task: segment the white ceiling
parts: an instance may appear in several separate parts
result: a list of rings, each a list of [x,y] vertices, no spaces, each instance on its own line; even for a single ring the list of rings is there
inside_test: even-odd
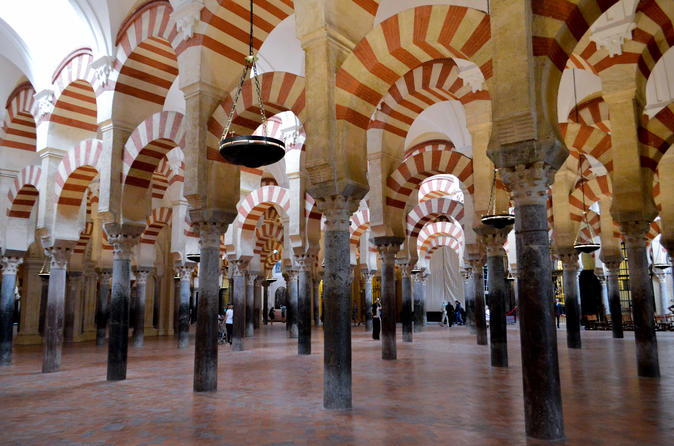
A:
[[[405,142],[405,149],[408,150],[418,137],[426,133],[439,133],[445,135],[454,145],[457,151],[467,156],[472,158],[472,143],[471,136],[467,129],[465,112],[463,106],[459,101],[452,100],[437,103],[425,109],[415,120],[409,130]]]

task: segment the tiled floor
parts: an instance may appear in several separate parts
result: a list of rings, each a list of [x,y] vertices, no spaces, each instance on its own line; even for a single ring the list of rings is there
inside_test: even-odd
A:
[[[310,357],[297,357],[295,341],[287,339],[284,327],[276,325],[247,340],[247,352],[233,354],[227,346],[220,346],[218,393],[211,394],[192,393],[193,347],[179,351],[173,338],[148,339],[143,349],[130,348],[127,381],[109,383],[105,381],[107,347],[97,347],[91,343],[64,347],[62,372],[45,375],[40,373],[41,351],[36,347],[15,347],[14,365],[0,369],[0,445],[93,445],[114,444],[173,445],[196,444],[418,444],[485,445],[540,444],[526,439],[524,430],[519,343],[519,333],[514,327],[509,330],[510,369],[490,368],[488,347],[478,347],[465,327],[445,329],[432,325],[416,335],[414,344],[398,344],[398,361],[381,361],[379,344],[358,328],[353,329],[353,411],[337,412],[322,410],[322,331],[314,328],[313,353]],[[637,379],[633,333],[626,333],[625,340],[612,340],[609,332],[582,332],[584,349],[570,352],[565,345],[565,332],[561,329],[558,336],[566,435],[568,445],[655,445],[674,444],[674,333],[658,334],[662,379]]]

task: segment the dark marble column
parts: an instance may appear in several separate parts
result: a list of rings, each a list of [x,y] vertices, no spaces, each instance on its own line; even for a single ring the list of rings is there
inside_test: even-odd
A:
[[[481,254],[470,257],[471,268],[472,288],[474,299],[476,337],[477,345],[488,345],[487,336],[487,331],[485,305],[484,283],[483,274],[483,268],[485,260]]]
[[[0,291],[0,366],[4,366],[11,365],[12,348],[13,338],[13,319],[15,300],[15,295],[16,277],[19,266],[23,261],[23,252],[21,256],[4,256],[0,258],[0,265],[2,268],[2,283]]]
[[[158,329],[159,325],[159,319],[160,309],[159,302],[160,298],[161,278],[164,277],[159,275],[155,272],[156,273],[152,275],[153,279],[153,311],[152,324],[153,328]]]
[[[365,269],[362,270],[363,278],[365,285],[365,331],[368,332],[372,331],[372,306],[373,300],[372,283],[372,279],[375,273]]]
[[[191,281],[192,275],[196,266],[195,262],[186,262],[183,264],[176,264],[174,268],[178,276],[180,276],[180,296],[178,312],[178,325],[177,329],[178,335],[178,349],[187,348],[189,345],[189,338],[190,320],[189,305],[191,293]]]
[[[287,302],[286,317],[287,319],[286,324],[288,332],[288,336],[291,338],[298,338],[297,314],[298,308],[298,271],[293,269],[288,269],[286,272],[288,277],[287,282],[288,301]]]
[[[255,283],[257,279],[257,272],[249,272],[246,279],[247,283],[246,298],[246,308],[245,312],[246,322],[246,331],[245,336],[250,337],[254,336],[254,303]]]
[[[311,305],[312,283],[311,277],[314,264],[317,258],[313,252],[294,257],[298,270],[298,294],[297,317],[298,341],[298,355],[311,355]]]
[[[313,308],[314,326],[321,326],[321,315],[320,310],[321,306],[320,289],[320,284],[323,277],[323,274],[316,272],[313,281],[314,292],[313,293]]]
[[[472,290],[472,268],[469,266],[465,266],[461,271],[464,282],[464,293],[465,303],[466,319],[465,323],[471,334],[476,334],[475,315],[475,298],[474,293]]]
[[[129,226],[110,223],[104,225],[109,241],[113,247],[113,262],[112,283],[110,307],[110,323],[108,348],[107,381],[126,380],[128,345],[130,289],[130,264],[132,248],[136,245],[145,226]]]
[[[49,281],[49,274],[45,275],[40,275],[41,284],[41,288],[39,320],[39,335],[44,338],[46,316],[48,299]]]
[[[558,252],[558,256],[562,262],[563,270],[563,279],[567,335],[567,347],[577,349],[582,347],[580,329],[581,315],[579,297],[579,284],[578,280],[579,270],[578,254],[573,248]]]
[[[511,189],[515,207],[515,222],[518,277],[518,290],[520,314],[520,333],[526,434],[530,436],[543,439],[564,439],[564,430],[553,303],[552,264],[550,256],[547,214],[548,187],[553,181],[554,169],[541,161],[527,167],[522,165],[499,170],[502,179]]]
[[[423,331],[424,320],[423,309],[424,281],[425,280],[423,271],[414,275],[413,305],[413,332],[419,332]]]
[[[412,295],[411,272],[412,267],[406,263],[404,264],[400,264],[402,274],[401,285],[402,309],[401,313],[402,327],[402,338],[403,342],[413,342],[413,304]]]
[[[106,329],[109,317],[108,299],[110,287],[110,282],[112,275],[112,271],[108,269],[98,271],[99,283],[96,310],[96,323],[97,327],[96,340],[96,345],[104,345],[106,338]]]
[[[181,296],[181,281],[180,274],[176,272],[176,274],[174,277],[174,292],[173,323],[173,327],[174,335],[177,339],[179,331],[179,319]]]
[[[492,367],[508,367],[507,337],[506,324],[506,309],[507,285],[504,263],[505,251],[503,246],[512,227],[511,224],[501,229],[482,225],[474,229],[480,235],[487,252],[488,281],[490,317],[490,341],[491,363]]]
[[[199,235],[200,258],[198,276],[199,281],[196,328],[193,391],[198,392],[213,392],[217,390],[218,346],[217,342],[218,328],[219,293],[220,285],[219,278],[221,261],[220,256],[220,238],[228,226],[220,220],[216,222],[205,222],[193,223],[197,228]],[[233,216],[225,219],[227,221],[233,220]]]
[[[266,326],[268,323],[268,318],[269,308],[268,304],[269,296],[268,291],[269,293],[269,286],[270,282],[267,280],[263,280],[262,282],[263,294],[262,298],[263,300],[262,304],[263,320],[263,324]]]
[[[394,360],[397,358],[396,335],[397,304],[396,300],[395,279],[395,257],[405,239],[399,237],[375,237],[374,243],[379,252],[381,260],[381,289],[382,311],[381,321],[382,327],[381,339],[382,349],[382,359],[387,360]]]
[[[636,345],[638,374],[641,377],[659,377],[660,373],[653,304],[654,298],[651,280],[649,274],[646,241],[645,236],[649,229],[649,222],[643,221],[619,222],[621,229],[625,237],[630,277],[630,286]]]
[[[75,322],[76,306],[81,303],[81,301],[82,271],[71,271],[67,273],[67,290],[65,303],[64,326],[64,342],[72,342],[74,338],[74,328]]]
[[[244,341],[246,329],[246,269],[248,261],[244,260],[230,260],[229,267],[232,274],[233,290],[231,303],[234,305],[232,344],[232,351],[244,351]]]
[[[60,370],[63,339],[65,293],[66,289],[66,272],[68,262],[72,253],[72,243],[57,245],[45,249],[45,255],[50,256],[50,267],[49,286],[47,306],[45,321],[45,330],[42,371],[44,373],[55,372]]]
[[[319,208],[325,218],[324,247],[324,269],[323,301],[324,311],[323,315],[324,331],[324,381],[323,406],[327,409],[350,409],[352,405],[351,306],[350,265],[350,217],[357,208],[359,199],[337,195],[316,200]]]
[[[621,258],[617,257],[609,259],[610,258],[602,259],[607,269],[607,283],[609,307],[611,318],[612,332],[613,338],[619,339],[624,337],[622,321],[622,310],[620,301],[619,280],[619,267],[621,262]]]
[[[136,304],[135,321],[133,335],[133,345],[136,347],[142,347],[144,344],[145,310],[146,297],[147,291],[147,280],[152,271],[152,268],[140,268],[135,271],[136,279]]]
[[[261,283],[262,277],[257,275],[254,285],[254,329],[260,329],[260,318],[262,309],[261,308],[262,304],[261,289]]]

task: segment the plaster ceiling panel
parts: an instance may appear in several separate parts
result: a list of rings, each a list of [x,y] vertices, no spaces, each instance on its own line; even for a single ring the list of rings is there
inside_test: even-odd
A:
[[[180,90],[179,85],[179,76],[176,76],[174,81],[167,93],[163,109],[165,111],[173,111],[185,114],[186,103],[184,93]]]
[[[574,98],[574,71],[575,73],[575,97],[579,102],[592,94],[602,90],[601,78],[588,71],[579,69],[567,69],[563,72],[558,93],[558,122],[562,123],[567,122],[569,113],[575,105]]]
[[[467,130],[465,112],[460,102],[453,100],[437,103],[425,109],[415,120],[409,130],[405,142],[405,150],[409,149],[414,141],[421,135],[427,133],[432,133],[445,135],[454,145],[457,151],[467,156],[472,158],[472,142],[470,134]]]
[[[303,77],[305,73],[304,54],[300,41],[297,39],[295,31],[295,15],[290,15],[275,27],[274,29],[265,40],[258,53],[259,60],[258,65],[259,74],[277,71],[292,73]]]
[[[653,116],[668,104],[674,101],[674,49],[670,49],[665,54],[658,62],[655,66],[648,80],[646,91],[646,96],[647,102],[646,113],[651,117]]]

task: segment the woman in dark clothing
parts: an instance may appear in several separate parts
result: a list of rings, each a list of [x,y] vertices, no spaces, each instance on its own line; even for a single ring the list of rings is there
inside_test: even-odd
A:
[[[447,314],[448,318],[448,326],[451,327],[455,322],[455,310],[451,302],[447,302],[446,309]]]
[[[372,319],[373,325],[372,338],[376,340],[380,340],[380,330],[381,326],[380,311],[381,308],[379,304],[379,300],[372,304]]]

